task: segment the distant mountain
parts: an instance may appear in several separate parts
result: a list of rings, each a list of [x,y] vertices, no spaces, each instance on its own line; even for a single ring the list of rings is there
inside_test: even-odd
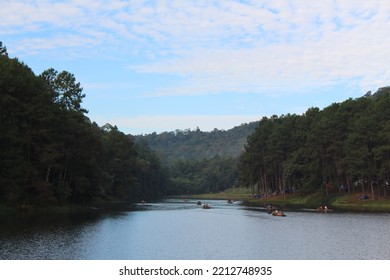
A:
[[[199,130],[199,128],[195,130],[177,130],[173,132],[164,132],[159,134],[155,133],[139,136],[135,136],[136,141],[147,142],[151,149],[155,151],[164,163],[170,163],[176,160],[199,160],[212,158],[216,156],[225,157],[238,157],[243,151],[249,135],[253,133],[259,122],[252,122],[250,123],[246,123],[228,130],[221,130],[215,129],[210,132],[204,132]]]

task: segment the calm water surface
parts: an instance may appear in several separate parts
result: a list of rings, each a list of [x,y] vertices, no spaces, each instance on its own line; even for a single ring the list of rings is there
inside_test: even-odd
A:
[[[135,211],[104,214],[95,211],[74,215],[56,215],[42,214],[38,216],[20,215],[0,215],[0,259],[144,259],[262,259],[278,260],[302,259],[390,259],[390,214],[384,213],[375,214],[361,213],[335,213],[321,214],[313,212],[292,212],[286,211],[287,217],[275,217],[258,208],[245,206],[239,203],[229,204],[225,201],[208,201],[212,209],[203,209],[196,205],[196,201],[183,202],[178,200],[167,200],[160,203],[138,205]]]

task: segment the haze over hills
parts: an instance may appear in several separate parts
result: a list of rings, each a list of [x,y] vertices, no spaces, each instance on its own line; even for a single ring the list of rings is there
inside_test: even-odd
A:
[[[243,152],[248,136],[253,133],[258,124],[258,120],[250,123],[246,123],[228,130],[221,130],[215,129],[210,132],[204,132],[199,129],[193,130],[178,130],[170,132],[164,132],[159,134],[155,133],[144,135],[135,136],[136,141],[145,141],[157,154],[163,162],[170,163],[176,160],[196,160],[209,159],[217,156],[224,157],[231,157],[236,158]]]

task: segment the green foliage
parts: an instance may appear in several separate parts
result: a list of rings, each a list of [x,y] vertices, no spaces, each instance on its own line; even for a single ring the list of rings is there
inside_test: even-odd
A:
[[[170,183],[166,192],[169,194],[188,194],[211,193],[219,192],[232,187],[237,183],[238,175],[237,162],[237,158],[215,156],[215,158],[199,160],[178,160],[170,166]]]
[[[373,197],[377,195],[388,195],[389,191],[390,167],[389,161],[390,145],[390,87],[380,88],[376,94],[354,100],[350,99],[343,102],[330,105],[321,111],[316,108],[309,109],[304,115],[288,115],[279,117],[263,118],[254,133],[248,137],[248,141],[239,163],[240,176],[242,184],[251,187],[253,192],[267,193],[296,191],[303,192],[310,192],[322,190],[329,195],[329,192],[352,192],[356,190],[370,192]]]
[[[4,55],[7,56],[8,55],[7,50],[8,49],[4,46],[3,45],[2,41],[0,41],[0,55]]]
[[[324,109],[312,108],[302,115],[285,115],[266,118],[225,131],[204,132],[187,130],[133,137],[120,132],[117,127],[107,124],[101,128],[85,116],[86,110],[81,106],[84,95],[80,84],[72,74],[65,71],[59,72],[51,68],[36,76],[29,67],[15,58],[9,58],[5,47],[0,45],[0,201],[15,205],[20,204],[74,203],[85,204],[94,199],[123,199],[131,201],[152,199],[164,194],[180,194],[215,193],[240,184],[251,188],[252,193],[282,193],[294,191],[310,193],[320,190],[327,192],[370,192],[372,196],[389,195],[390,165],[390,87],[380,88],[375,94],[330,105]]]
[[[84,204],[94,199],[124,199],[132,201],[155,198],[163,193],[166,181],[166,173],[159,160],[147,146],[135,143],[133,138],[122,133],[110,125],[99,127],[85,116],[86,110],[81,107],[82,100],[85,96],[80,85],[72,74],[65,71],[59,72],[50,68],[37,77],[25,64],[1,54],[0,62],[0,201],[15,205],[20,204],[75,203]]]
[[[136,136],[136,142],[146,142],[157,154],[163,163],[169,167],[169,178],[166,190],[166,194],[187,194],[212,193],[219,192],[238,184],[238,177],[237,158],[243,152],[243,148],[247,140],[247,136],[253,132],[257,124],[257,122],[247,124],[243,124],[232,129],[225,131],[215,129],[210,132],[203,132],[198,129],[193,131],[189,130],[177,130],[174,132],[166,132],[159,134],[155,133],[142,136]]]
[[[44,71],[40,76],[40,78],[45,86],[47,91],[50,95],[53,101],[63,108],[61,109],[68,110],[79,111],[84,113],[88,112],[85,109],[81,108],[82,99],[86,96],[82,93],[82,89],[80,83],[76,82],[74,75],[66,71],[63,71],[59,73],[55,69],[51,68]]]
[[[161,160],[169,168],[169,177],[165,191],[166,194],[188,194],[211,193],[219,192],[238,184],[238,177],[237,158],[243,152],[243,148],[247,140],[247,136],[253,132],[257,124],[257,122],[247,124],[243,124],[232,129],[225,131],[215,129],[210,132],[201,132],[198,127],[195,131],[187,130],[177,130],[173,132],[156,133],[135,137],[137,143],[146,143],[154,150]]]
[[[238,157],[242,152],[248,136],[252,133],[257,125],[257,122],[253,122],[248,124],[243,124],[232,129],[226,131],[215,129],[210,132],[204,132],[197,129],[193,131],[189,130],[177,130],[174,132],[164,132],[160,134],[155,133],[136,137],[136,141],[146,141],[152,149],[156,151],[160,158],[165,163],[170,164],[178,159],[183,160],[197,160],[210,159],[216,156],[225,157]]]

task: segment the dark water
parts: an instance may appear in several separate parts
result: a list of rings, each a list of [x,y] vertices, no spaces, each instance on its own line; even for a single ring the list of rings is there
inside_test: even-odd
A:
[[[292,212],[286,211],[287,217],[275,217],[258,208],[247,207],[237,202],[231,205],[224,201],[208,201],[212,209],[203,209],[196,205],[196,201],[183,202],[178,200],[168,200],[161,203],[138,205],[135,211],[123,212],[102,213],[95,211],[70,215],[61,214],[20,215],[0,215],[0,259],[150,259],[198,259],[202,260],[215,259],[254,259],[285,260],[324,259],[328,260],[341,259],[345,260],[358,259],[390,259],[390,214],[346,213],[335,213],[321,214],[313,212]]]

